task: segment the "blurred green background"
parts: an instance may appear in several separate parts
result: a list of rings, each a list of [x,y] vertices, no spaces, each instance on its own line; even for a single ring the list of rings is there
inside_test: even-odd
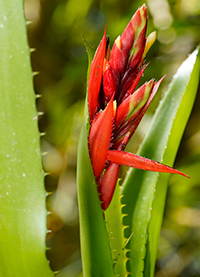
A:
[[[45,179],[47,191],[52,192],[47,199],[47,207],[53,213],[48,216],[48,228],[53,231],[47,235],[47,244],[51,249],[46,253],[52,269],[59,272],[57,276],[81,276],[81,266],[77,202],[76,193],[76,157],[78,140],[81,126],[86,86],[87,56],[82,36],[92,45],[96,48],[103,34],[105,25],[112,45],[115,39],[123,30],[138,7],[144,3],[143,1],[117,0],[83,0],[25,0],[25,12],[27,20],[33,21],[28,26],[29,46],[38,50],[31,54],[33,71],[38,71],[39,75],[34,78],[35,93],[43,95],[37,102],[37,109],[45,113],[39,120],[39,130],[47,133],[41,140],[41,147],[43,152],[49,152],[43,158],[44,167],[46,171],[51,173]],[[191,180],[178,176],[171,176],[163,225],[158,252],[158,258],[155,277],[195,277],[200,276],[200,93],[199,93],[178,153],[175,167],[191,176]],[[169,82],[181,63],[196,47],[200,41],[200,0],[147,0],[149,18],[147,34],[155,30],[157,31],[157,40],[147,55],[147,60],[152,62],[146,70],[142,82],[153,77],[158,79],[167,73],[166,77],[139,128],[129,145],[128,150],[132,152],[136,151],[147,129],[153,113]]]

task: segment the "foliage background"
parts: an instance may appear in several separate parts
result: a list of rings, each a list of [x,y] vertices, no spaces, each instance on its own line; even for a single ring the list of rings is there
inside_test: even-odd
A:
[[[35,77],[35,92],[43,96],[37,102],[38,110],[45,113],[39,120],[40,131],[47,133],[41,140],[41,147],[43,152],[48,152],[43,159],[45,170],[52,173],[46,177],[46,190],[53,193],[47,198],[47,207],[52,212],[48,218],[48,228],[53,231],[47,235],[47,244],[51,249],[46,253],[53,270],[60,270],[59,276],[81,276],[81,261],[79,247],[78,212],[77,206],[75,173],[77,146],[82,119],[86,86],[87,56],[81,35],[96,48],[103,34],[105,25],[112,45],[115,39],[123,30],[138,7],[143,4],[143,1],[98,0],[25,0],[25,10],[26,18],[32,22],[28,27],[29,46],[38,50],[31,55],[33,71],[38,71],[39,75]],[[158,252],[158,259],[155,277],[195,277],[200,276],[200,145],[200,95],[199,93],[178,153],[175,167],[191,176],[190,180],[173,176],[170,180],[165,214]],[[200,0],[149,0],[145,2],[148,7],[149,18],[147,34],[154,30],[157,30],[157,40],[147,56],[147,60],[152,62],[146,70],[142,82],[153,77],[157,79],[168,73],[157,95],[128,148],[132,152],[136,151],[147,129],[153,113],[169,82],[181,63],[200,41]],[[123,176],[126,169],[122,173]]]

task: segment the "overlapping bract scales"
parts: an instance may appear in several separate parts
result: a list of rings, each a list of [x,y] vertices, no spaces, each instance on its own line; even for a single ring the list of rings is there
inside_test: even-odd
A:
[[[135,131],[156,93],[163,78],[156,83],[153,79],[136,89],[139,81],[143,73],[147,66],[143,63],[146,54],[155,40],[155,32],[151,33],[146,39],[147,19],[147,7],[144,5],[135,12],[120,38],[120,35],[115,41],[109,54],[108,38],[106,38],[106,30],[93,59],[90,72],[88,87],[88,99],[90,122],[91,126],[88,141],[90,155],[94,173],[98,187],[99,196],[103,210],[107,209],[111,201],[120,171],[120,165],[125,165],[146,170],[181,174],[185,176],[183,173],[164,165],[136,155],[124,151],[125,147]]]

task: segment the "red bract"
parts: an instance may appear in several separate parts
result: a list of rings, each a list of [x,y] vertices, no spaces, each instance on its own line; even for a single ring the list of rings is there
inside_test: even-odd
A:
[[[94,173],[98,187],[99,196],[103,210],[107,209],[111,201],[119,175],[120,169],[120,165],[124,165],[145,170],[180,174],[187,177],[188,176],[174,169],[160,163],[124,151],[125,147],[135,131],[156,93],[163,78],[155,83],[153,79],[144,84],[136,90],[137,85],[147,65],[143,65],[144,57],[155,40],[155,31],[145,38],[147,25],[147,7],[144,5],[135,13],[121,36],[116,39],[109,58],[106,48],[106,33],[103,37],[96,52],[91,66],[88,87],[88,97],[89,113],[91,126],[88,141],[90,156]]]
[[[103,66],[106,48],[106,31],[105,29],[105,33],[96,51],[95,56],[92,62],[91,67],[89,79],[88,89],[88,93],[89,109],[90,118],[91,120],[94,116],[96,112],[99,107],[98,99],[100,87],[101,86],[102,76]]]
[[[108,151],[110,147],[110,143],[111,139],[113,122],[115,113],[113,101],[113,99],[112,99],[103,111],[101,111],[97,114],[92,122],[90,132],[89,140],[90,154],[93,166],[94,173],[95,177],[98,177],[104,169],[107,158]]]
[[[140,169],[152,171],[170,173],[177,173],[186,177],[188,177],[187,175],[177,170],[162,164],[143,157],[127,152],[123,151],[113,150],[109,150],[108,153],[108,159],[109,161],[117,164],[129,166]]]

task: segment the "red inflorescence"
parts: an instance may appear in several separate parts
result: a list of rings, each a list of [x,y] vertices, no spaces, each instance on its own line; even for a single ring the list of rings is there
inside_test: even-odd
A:
[[[111,201],[119,175],[120,169],[120,165],[124,165],[146,170],[180,174],[186,176],[186,175],[174,169],[154,161],[124,151],[125,147],[135,131],[156,93],[163,78],[157,82],[150,80],[136,90],[137,85],[147,65],[143,63],[146,54],[149,49],[155,40],[155,32],[151,34],[146,39],[147,19],[147,7],[144,5],[135,13],[125,29],[121,37],[120,36],[116,39],[110,54],[106,36],[106,29],[102,39],[97,49],[93,60],[91,66],[88,87],[88,96],[89,114],[91,127],[88,140],[90,156],[97,185],[102,208],[104,211],[108,207]]]

